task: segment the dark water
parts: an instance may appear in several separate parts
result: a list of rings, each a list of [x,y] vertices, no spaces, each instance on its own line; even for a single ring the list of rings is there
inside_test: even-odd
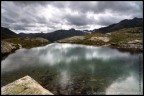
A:
[[[1,87],[11,82],[24,76],[29,75],[41,84],[45,88],[49,90],[55,94],[143,94],[143,81],[142,77],[143,73],[143,54],[131,54],[127,52],[121,52],[115,49],[87,46],[82,45],[66,44],[53,43],[43,47],[39,47],[30,49],[22,49],[18,50],[14,53],[8,56],[5,60],[1,61]]]

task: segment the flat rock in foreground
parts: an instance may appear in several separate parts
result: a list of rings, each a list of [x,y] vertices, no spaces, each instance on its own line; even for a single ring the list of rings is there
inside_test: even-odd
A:
[[[37,82],[35,80],[28,76],[26,76],[24,77],[19,79],[7,85],[2,87],[1,90],[1,95],[53,95],[52,93],[44,88]]]

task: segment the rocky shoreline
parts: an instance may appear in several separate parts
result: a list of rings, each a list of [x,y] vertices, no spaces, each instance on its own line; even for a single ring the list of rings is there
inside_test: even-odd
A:
[[[98,45],[84,44],[82,45],[88,45],[100,47],[107,47],[115,49],[118,49],[119,51],[126,52],[135,53],[139,53],[143,52],[143,47],[137,47],[137,44],[136,47],[133,47],[123,46],[110,44],[106,45],[100,45],[102,46]],[[72,44],[80,44],[82,43],[77,43],[69,42]],[[60,42],[63,43],[70,43],[68,42]],[[142,45],[141,44],[141,46],[142,46]]]
[[[102,45],[88,44],[79,43],[73,42],[54,42],[57,43],[65,43],[78,44],[87,45],[101,47],[109,47],[114,49],[118,49],[120,51],[134,53],[139,53],[143,52],[143,45],[135,44],[133,44],[134,47],[130,46],[132,45],[127,44],[120,45],[116,44],[110,44]]]
[[[13,52],[18,49],[22,48],[22,45],[20,44],[16,44],[4,41],[1,41],[1,53],[2,57],[7,55]]]
[[[109,47],[114,48],[125,51],[136,52],[143,52],[143,28],[141,27],[134,27],[132,28],[125,28],[114,31],[108,32],[109,33],[96,32],[88,34],[81,36],[75,36],[71,37],[56,41],[58,43],[70,43],[79,44],[90,45],[104,47]]]
[[[35,38],[31,38],[27,37],[25,38],[13,38],[5,39],[1,40],[1,53],[2,59],[9,55],[11,53],[12,53],[21,48],[31,48],[39,46],[48,45],[46,44],[51,43],[46,39],[37,37]]]

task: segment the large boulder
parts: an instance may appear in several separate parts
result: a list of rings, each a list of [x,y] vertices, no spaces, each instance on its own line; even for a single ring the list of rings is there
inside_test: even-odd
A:
[[[5,41],[1,41],[1,53],[2,55],[11,53],[13,51],[17,49],[18,49],[18,48],[17,44],[10,43]]]
[[[22,45],[20,44],[16,44],[7,42],[2,40],[1,43],[1,53],[2,55],[6,55],[20,48],[22,48]]]
[[[19,79],[5,86],[1,87],[1,95],[52,95],[54,94],[44,88],[37,82],[29,76],[25,76],[25,77]]]

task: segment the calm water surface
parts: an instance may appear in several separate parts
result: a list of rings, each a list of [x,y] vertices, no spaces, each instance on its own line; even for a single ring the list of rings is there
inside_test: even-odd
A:
[[[142,77],[143,73],[143,57],[142,53],[140,54],[131,54],[128,52],[121,52],[115,49],[108,48],[96,47],[82,45],[68,44],[64,44],[54,43],[43,47],[38,47],[30,49],[18,49],[15,53],[11,54],[5,59],[1,61],[1,86],[5,85],[24,76],[29,75],[41,84],[45,88],[49,90],[55,94],[95,94],[93,95],[100,94],[143,94],[143,81]]]

